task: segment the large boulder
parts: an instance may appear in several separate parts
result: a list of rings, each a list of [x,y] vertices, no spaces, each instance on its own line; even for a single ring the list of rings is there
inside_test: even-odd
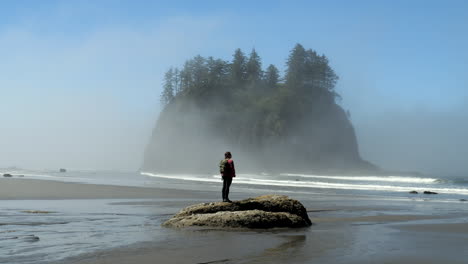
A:
[[[282,195],[266,195],[230,203],[224,202],[203,203],[190,206],[183,209],[177,214],[162,225],[166,227],[173,227],[177,228],[193,226],[221,227],[240,228],[240,227],[253,228],[295,227],[306,227],[312,224],[307,214],[305,207],[298,201]]]

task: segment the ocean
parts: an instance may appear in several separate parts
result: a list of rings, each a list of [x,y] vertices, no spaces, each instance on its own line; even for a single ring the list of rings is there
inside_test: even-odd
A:
[[[435,192],[439,195],[430,197],[433,199],[450,201],[468,198],[468,175],[452,176],[441,175],[429,176],[402,176],[398,175],[388,176],[353,176],[323,175],[288,173],[274,174],[261,173],[257,174],[238,174],[233,182],[238,190],[259,190],[276,192],[327,193],[373,195],[396,197],[420,197],[429,198],[427,195],[415,195],[408,192],[415,191],[421,194],[425,191]],[[211,190],[217,186],[221,180],[220,176],[216,174],[167,174],[151,172],[137,172],[74,170],[63,173],[50,170],[4,170],[0,170],[0,175],[7,173],[26,179],[35,179],[82,183],[142,187],[171,187],[200,190]]]
[[[169,200],[139,199],[137,205],[130,199],[74,199],[72,200],[0,200],[0,263],[52,263],[75,256],[116,247],[123,247],[137,243],[161,241],[173,235],[172,231],[161,227],[162,222],[180,209],[177,204],[171,204]],[[436,208],[446,208],[448,213],[456,212],[461,200],[468,199],[468,177],[418,176],[350,176],[285,173],[275,174],[238,174],[233,183],[231,192],[236,199],[236,193],[262,194],[271,193],[289,195],[307,201],[314,199],[333,202],[341,200],[358,201],[363,205],[369,206],[397,201],[405,202],[409,200],[415,202],[422,214],[433,209],[433,204],[445,204]],[[15,178],[79,183],[142,187],[170,188],[182,190],[212,191],[221,189],[221,180],[219,175],[211,174],[200,175],[184,174],[163,174],[152,172],[132,172],[77,170],[70,170],[64,173],[51,170],[34,170],[2,169],[0,174],[10,173]],[[435,195],[423,194],[424,190],[439,193]],[[38,210],[48,213],[33,213]],[[0,177],[0,185],[5,177]],[[445,206],[452,203],[455,207]],[[411,195],[410,191],[418,191]]]
[[[394,197],[419,197],[428,198],[428,195],[418,195],[410,194],[411,191],[415,191],[421,194],[425,191],[435,192],[440,195],[431,198],[448,201],[452,200],[457,201],[468,197],[468,177],[434,177],[412,176],[357,176],[319,175],[290,173],[270,174],[262,173],[260,174],[239,174],[234,181],[238,188],[251,190],[253,189],[270,190],[276,192],[326,193],[340,194],[367,195],[374,195]],[[141,172],[142,175],[155,178],[172,180],[181,184],[191,182],[198,185],[203,185],[217,183],[221,180],[219,175],[176,175],[160,174],[148,172]]]

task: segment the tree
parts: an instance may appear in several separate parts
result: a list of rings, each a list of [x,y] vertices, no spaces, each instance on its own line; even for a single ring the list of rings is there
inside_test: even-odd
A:
[[[209,86],[213,87],[214,88],[218,88],[221,86],[225,86],[228,82],[227,78],[229,73],[229,69],[228,64],[226,61],[219,59],[214,59],[213,57],[209,57],[206,62],[208,70],[208,80]]]
[[[181,91],[185,94],[200,94],[205,87],[207,83],[208,75],[208,70],[206,64],[206,59],[199,55],[196,55],[193,59],[186,61],[183,68],[180,73]]]
[[[306,52],[303,46],[299,44],[297,44],[290,53],[290,55],[287,61],[286,80],[286,85],[291,89],[299,89],[302,87],[304,80],[304,73],[306,61]]]
[[[234,54],[233,56],[233,60],[231,66],[231,75],[232,81],[234,85],[244,84],[247,78],[247,71],[246,58],[244,54],[241,50],[242,49],[236,49]]]
[[[329,65],[328,59],[323,55],[319,55],[313,50],[310,49],[306,51],[306,61],[304,67],[305,76],[304,83],[304,87],[303,94],[309,97],[313,97],[315,101],[321,100],[322,102],[326,102],[330,103],[334,102],[334,99],[339,96],[334,90],[338,77],[333,70]]]
[[[207,83],[208,75],[208,69],[206,63],[206,59],[199,55],[197,55],[192,59],[191,63],[192,69],[192,73],[194,84],[192,84],[196,87],[203,87]]]
[[[317,103],[333,103],[335,98],[340,96],[334,91],[335,84],[338,78],[334,71],[329,65],[328,59],[323,55],[319,55],[311,49],[305,50],[302,45],[297,44],[291,52],[287,62],[286,81],[286,87],[291,93],[293,97],[292,98],[297,104],[300,109],[304,109],[304,111],[309,111],[309,105]]]
[[[181,91],[181,83],[180,72],[178,68],[175,68],[174,71],[173,76],[174,74],[173,80],[174,78],[174,93],[176,97]]]
[[[248,61],[246,65],[246,77],[247,81],[251,84],[255,84],[259,82],[261,80],[262,76],[261,60],[255,49],[252,49]]]
[[[184,93],[192,86],[193,80],[192,82],[191,68],[190,61],[186,61],[182,69],[179,73],[180,83],[180,93]]]
[[[270,64],[267,69],[264,76],[264,80],[267,87],[271,89],[277,87],[279,80],[279,72],[278,70],[274,65]]]
[[[170,68],[165,74],[164,79],[163,90],[161,96],[161,102],[163,106],[165,106],[171,102],[174,98],[174,72],[173,68]]]

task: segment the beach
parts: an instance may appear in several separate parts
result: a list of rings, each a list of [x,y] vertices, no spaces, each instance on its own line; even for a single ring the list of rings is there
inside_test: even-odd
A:
[[[466,203],[363,195],[288,193],[291,198],[298,199],[304,204],[313,223],[310,228],[292,229],[248,230],[244,229],[226,230],[212,228],[170,229],[161,227],[161,223],[168,219],[182,208],[195,203],[219,201],[219,190],[176,188],[120,186],[17,178],[0,180],[0,204],[6,212],[16,212],[7,219],[20,219],[21,223],[5,223],[7,218],[3,217],[0,241],[5,248],[11,247],[9,253],[0,257],[1,263],[74,263],[78,264],[133,263],[364,263],[465,263],[467,257],[465,241],[468,237],[468,212]],[[232,199],[241,199],[275,191],[242,189],[236,190],[234,185]],[[38,243],[17,242],[33,234],[41,239]],[[24,213],[28,210],[38,210],[44,213]],[[27,255],[24,250],[32,250],[38,253]],[[6,239],[20,233],[19,239]],[[35,219],[28,222],[25,217]],[[89,244],[81,243],[84,238]],[[49,243],[50,249],[43,249]]]
[[[206,194],[199,191],[193,191],[189,193],[187,191],[174,189],[150,188],[126,186],[87,184],[64,182],[48,180],[20,179],[2,179],[0,187],[0,199],[4,200],[7,199],[28,200],[35,199],[47,200],[54,199],[120,199],[169,198],[187,198],[206,197]]]

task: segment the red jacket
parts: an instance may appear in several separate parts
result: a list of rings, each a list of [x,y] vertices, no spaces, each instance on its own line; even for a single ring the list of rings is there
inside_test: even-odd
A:
[[[232,159],[226,159],[228,160],[223,160],[223,162],[228,162],[225,165],[224,171],[221,171],[222,178],[223,177],[236,177],[235,168],[234,163]],[[226,168],[226,167],[228,167],[227,171]]]

